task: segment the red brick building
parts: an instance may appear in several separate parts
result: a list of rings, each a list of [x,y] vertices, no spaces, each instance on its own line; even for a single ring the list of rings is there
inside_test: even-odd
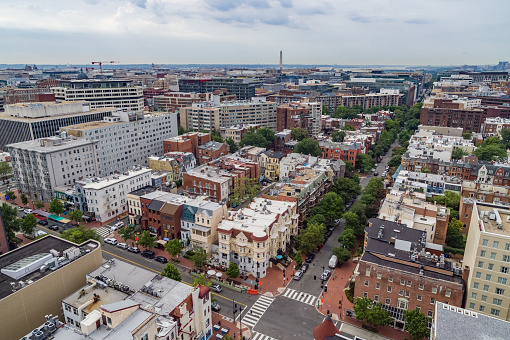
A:
[[[197,147],[197,156],[196,156],[199,165],[206,164],[216,159],[224,156],[229,153],[229,148],[226,143],[222,143],[211,141],[201,145]]]
[[[436,300],[461,308],[464,294],[464,282],[462,278],[462,271],[441,256],[431,255],[423,240],[422,231],[410,228],[402,224],[376,218],[369,221],[370,227],[365,229],[365,248],[356,271],[355,288],[354,297],[367,297],[383,304],[383,308],[392,312],[393,326],[402,330],[405,326],[403,311],[418,309],[427,316],[433,317],[434,313]]]
[[[322,154],[321,158],[326,159],[338,159],[351,162],[353,166],[356,166],[356,159],[357,155],[361,153],[361,149],[356,147],[354,144],[348,144],[337,142],[325,141],[321,141],[319,144],[320,148],[321,146]]]
[[[201,145],[205,144],[211,141],[211,136],[207,133],[194,132],[190,132],[175,137],[163,140],[164,153],[172,152],[176,151],[181,152],[188,152],[192,153],[198,160],[198,155],[197,148]]]

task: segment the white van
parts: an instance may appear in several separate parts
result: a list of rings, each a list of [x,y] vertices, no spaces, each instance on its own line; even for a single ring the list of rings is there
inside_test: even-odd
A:
[[[336,268],[338,261],[337,257],[336,255],[332,255],[332,256],[329,261],[329,264],[328,264],[330,268]]]

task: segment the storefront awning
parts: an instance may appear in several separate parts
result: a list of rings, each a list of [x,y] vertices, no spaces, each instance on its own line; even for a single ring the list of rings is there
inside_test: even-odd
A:
[[[155,242],[164,246],[165,244],[166,246],[167,241],[163,240],[158,240]]]

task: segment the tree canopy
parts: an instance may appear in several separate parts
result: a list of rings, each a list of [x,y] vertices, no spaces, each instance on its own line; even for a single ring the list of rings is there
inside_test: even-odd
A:
[[[149,234],[151,233],[147,230],[144,230],[139,238],[137,242],[138,244],[139,245],[145,248],[153,248],[156,244],[156,239]]]
[[[216,142],[223,143],[224,141],[224,140],[221,136],[219,132],[215,129],[213,129],[210,134],[211,134],[211,140]]]
[[[8,162],[0,162],[0,178],[4,179],[5,181],[5,177],[13,172],[13,171]]]
[[[358,105],[354,105],[353,107],[349,107],[339,106],[336,108],[334,116],[335,118],[350,119],[357,118],[358,114],[362,113],[363,109],[362,107]]]
[[[338,238],[338,242],[340,242],[345,248],[349,249],[353,249],[356,245],[356,236],[354,232],[354,229],[350,228],[346,228]]]
[[[225,275],[226,274],[228,278],[234,279],[240,276],[240,272],[239,268],[237,264],[231,261],[225,271]]]
[[[417,309],[412,310],[404,310],[404,316],[406,323],[405,330],[408,332],[412,339],[419,340],[424,338],[428,338],[430,334],[430,330],[428,328],[428,323],[430,318],[426,316]]]
[[[168,263],[163,270],[163,271],[161,274],[161,275],[177,281],[181,281],[182,279],[180,272],[178,270],[173,264],[169,263]]]
[[[319,142],[312,138],[306,138],[302,140],[295,146],[294,153],[300,153],[313,156],[319,157],[322,155],[322,151],[319,145]]]
[[[26,235],[32,235],[37,225],[38,220],[37,219],[33,214],[27,214],[23,219],[20,225],[22,232]]]
[[[83,214],[81,210],[79,209],[75,209],[77,210],[72,211],[67,214],[68,218],[76,222],[76,223],[80,223],[83,219]]]
[[[173,257],[174,257],[181,253],[182,249],[182,245],[180,240],[178,239],[172,239],[165,244],[165,250]]]
[[[351,125],[347,123],[345,123],[345,124],[342,128],[342,130],[347,131],[355,131],[355,130],[354,126]]]
[[[337,256],[338,264],[340,264],[340,265],[346,262],[350,259],[351,255],[350,251],[346,248],[342,247],[335,247],[337,248],[333,248],[332,253],[333,255]]]
[[[365,226],[362,222],[359,217],[355,212],[349,211],[342,216],[345,220],[345,229],[351,229],[355,235],[363,235]]]
[[[463,150],[463,149],[459,147],[455,147],[452,152],[451,158],[457,160],[463,159],[461,158],[464,156],[469,154]]]
[[[345,203],[356,197],[361,193],[361,187],[359,183],[359,177],[355,174],[352,179],[347,177],[340,178],[335,181],[333,186],[332,191],[336,192],[342,199]]]
[[[15,238],[15,233],[19,231],[20,229],[21,220],[17,218],[17,208],[6,203],[3,203],[1,206],[0,211],[3,222],[4,228],[8,239],[12,242]]]
[[[190,260],[193,262],[195,270],[196,269],[200,269],[204,267],[207,263],[208,261],[207,254],[204,249],[199,248],[193,255],[192,255]]]
[[[90,239],[93,239],[99,241],[100,237],[94,229],[87,229],[86,231],[85,226],[81,225],[74,228],[67,229],[62,232],[61,237],[67,240],[75,243],[80,244]]]
[[[20,198],[23,205],[26,206],[28,203],[28,198],[25,194],[21,194]]]
[[[231,138],[230,138],[226,140],[227,145],[228,143],[230,153],[234,153],[239,149],[237,145],[233,139]]]
[[[353,307],[357,319],[362,321],[364,324],[368,324],[373,326],[388,325],[390,324],[392,320],[389,312],[383,309],[381,303],[374,304],[374,303],[371,299],[363,297],[358,297]]]
[[[291,137],[293,140],[300,141],[304,139],[309,137],[308,131],[304,129],[300,128],[291,128]]]
[[[64,211],[64,209],[62,203],[56,198],[54,198],[50,203],[49,212],[54,214],[59,215],[63,213]]]
[[[447,230],[446,240],[446,244],[450,247],[460,249],[465,249],[465,244],[463,234],[463,230],[464,224],[460,221],[454,218],[449,222]]]
[[[246,201],[252,201],[258,194],[260,190],[260,186],[257,182],[257,179],[253,179],[244,177],[245,178],[236,178],[235,181],[236,184],[231,194],[230,201],[232,205],[238,205]]]
[[[309,224],[306,228],[302,230],[300,234],[296,236],[296,238],[298,245],[298,249],[306,254],[308,254],[312,251],[316,249],[318,245],[324,241],[324,237],[326,230],[325,226],[322,224]]]
[[[119,229],[118,228],[118,233],[124,241],[125,242],[127,242],[127,240],[133,240],[134,238],[133,228],[129,226],[125,226]]]
[[[345,131],[336,131],[331,134],[332,140],[334,142],[343,142],[346,135]]]
[[[268,148],[273,141],[275,137],[275,132],[271,129],[267,127],[263,127],[256,130],[252,128],[242,137],[241,142],[241,146],[249,145],[257,147]]]
[[[366,173],[371,171],[371,170],[374,166],[376,162],[373,158],[366,154],[361,154],[361,153],[356,156],[356,168],[360,169],[361,171]]]
[[[325,115],[329,115],[330,113],[329,107],[327,107],[327,106],[323,104],[322,107],[322,114]]]

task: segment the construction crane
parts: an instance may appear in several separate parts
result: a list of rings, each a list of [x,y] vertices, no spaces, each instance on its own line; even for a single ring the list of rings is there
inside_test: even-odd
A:
[[[100,61],[98,62],[91,62],[91,64],[98,64],[100,68],[100,72],[101,74],[103,73],[102,66],[103,63],[106,64],[119,63],[119,61]]]

